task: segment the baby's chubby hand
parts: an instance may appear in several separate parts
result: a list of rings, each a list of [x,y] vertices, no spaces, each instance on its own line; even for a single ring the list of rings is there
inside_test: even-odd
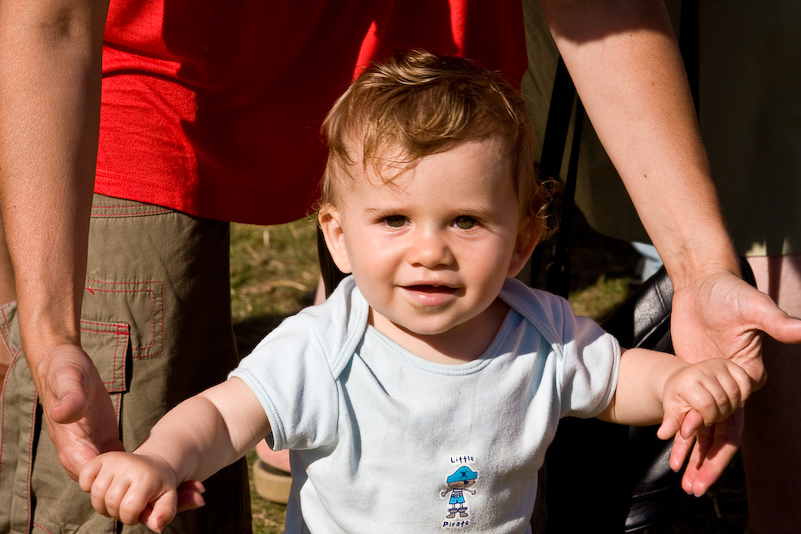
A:
[[[750,376],[740,367],[728,359],[706,359],[686,366],[669,377],[664,387],[663,398],[664,419],[656,435],[662,439],[669,439],[679,433],[685,439],[692,437],[702,425],[709,426],[728,418],[741,408],[754,389],[754,383]],[[698,413],[687,417],[693,410]]]
[[[177,487],[176,473],[167,462],[155,456],[115,452],[110,452],[99,456],[86,463],[80,472],[79,481],[81,489],[91,494],[92,505],[98,513],[114,518],[128,525],[142,523],[152,530],[160,533],[164,526],[171,522],[178,511],[201,507],[204,503],[202,496],[203,488],[201,483],[194,481],[188,481]]]

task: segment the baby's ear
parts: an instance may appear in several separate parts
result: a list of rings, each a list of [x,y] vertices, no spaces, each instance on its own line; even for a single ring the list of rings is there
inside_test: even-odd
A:
[[[523,268],[531,256],[536,246],[541,240],[543,233],[542,231],[535,231],[527,234],[521,233],[518,234],[517,241],[513,255],[511,259],[507,276],[512,277],[516,276]]]
[[[326,244],[333,259],[339,270],[345,273],[352,273],[345,243],[345,237],[342,224],[342,215],[333,204],[325,204],[318,212],[318,223],[322,231]]]

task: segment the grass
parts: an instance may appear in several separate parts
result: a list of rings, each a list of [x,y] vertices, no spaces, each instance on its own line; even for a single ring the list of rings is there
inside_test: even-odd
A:
[[[319,269],[317,264],[316,219],[306,218],[287,225],[265,227],[233,224],[231,231],[231,288],[234,329],[240,354],[245,355],[270,331],[286,317],[296,313],[313,302],[313,295],[319,279]]]
[[[231,275],[234,327],[240,354],[247,354],[263,336],[288,316],[311,304],[319,277],[317,262],[315,219],[304,219],[287,225],[264,227],[233,224],[231,234]],[[600,320],[629,294],[632,275],[638,256],[628,244],[597,234],[577,214],[571,240],[572,283],[570,301],[576,313]],[[736,459],[721,479],[704,498],[686,498],[665,523],[647,530],[647,534],[702,533],[707,534],[742,534],[745,521],[745,505],[740,461]],[[251,482],[254,534],[271,534],[283,532],[285,506],[269,502],[257,495]],[[255,462],[255,453],[249,453],[248,462]]]
[[[235,323],[254,316],[267,315],[284,316],[295,313],[306,304],[305,295],[316,288],[320,271],[317,267],[316,218],[306,218],[287,225],[265,227],[246,225],[233,225],[231,243],[231,265],[232,309]]]

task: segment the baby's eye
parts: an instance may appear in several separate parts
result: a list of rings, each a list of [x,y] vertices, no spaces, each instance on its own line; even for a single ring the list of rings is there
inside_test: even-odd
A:
[[[399,228],[405,225],[408,221],[406,217],[399,215],[391,215],[393,216],[388,216],[384,218],[384,222],[390,227],[395,228]]]
[[[467,230],[471,229],[476,226],[477,222],[474,218],[466,216],[458,216],[454,221],[454,226],[458,228],[463,230]]]

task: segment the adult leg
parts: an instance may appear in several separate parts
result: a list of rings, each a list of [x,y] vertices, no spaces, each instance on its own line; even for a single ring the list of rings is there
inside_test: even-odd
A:
[[[798,504],[801,493],[801,423],[798,418],[801,411],[801,345],[783,345],[765,336],[763,353],[768,379],[765,386],[747,401],[745,412],[745,426],[742,447],[749,515],[748,526],[752,534],[766,534],[798,533],[801,526],[801,508]],[[770,295],[784,311],[795,317],[801,317],[801,255],[749,258],[759,289]]]

